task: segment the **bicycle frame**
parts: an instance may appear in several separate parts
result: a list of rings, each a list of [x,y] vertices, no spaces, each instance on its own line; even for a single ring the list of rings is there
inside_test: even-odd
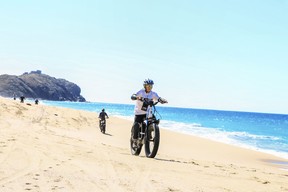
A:
[[[157,120],[154,114],[155,112],[155,104],[156,106],[158,102],[156,102],[152,104],[149,104],[147,109],[145,122],[147,126],[147,128],[150,124],[154,123],[159,124],[159,119]]]
[[[153,123],[159,124],[160,120],[157,120],[154,114],[155,112],[155,104],[156,106],[158,102],[153,103],[152,105],[152,103],[148,105],[146,113],[146,117],[143,123],[141,125],[140,123],[140,128],[139,132],[142,145],[143,143],[144,137],[147,135],[148,131],[148,127]]]

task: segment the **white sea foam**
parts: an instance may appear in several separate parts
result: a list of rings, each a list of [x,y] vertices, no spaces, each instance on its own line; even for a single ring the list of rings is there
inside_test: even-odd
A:
[[[161,128],[162,128],[191,135],[211,140],[244,148],[252,150],[259,151],[277,156],[283,158],[288,159],[288,153],[280,152],[276,150],[272,150],[264,149],[256,145],[257,143],[262,142],[268,142],[271,140],[276,141],[281,139],[277,137],[273,136],[258,135],[252,134],[245,132],[230,132],[224,131],[218,128],[211,128],[203,127],[199,124],[189,124],[163,120],[161,123]]]

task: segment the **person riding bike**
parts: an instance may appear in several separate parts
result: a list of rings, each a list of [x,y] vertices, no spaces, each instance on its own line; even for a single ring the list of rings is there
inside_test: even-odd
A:
[[[106,124],[106,117],[109,118],[106,112],[105,113],[105,109],[102,109],[102,113],[101,111],[98,118],[100,119],[99,122],[99,128],[101,124],[101,122],[103,119]]]
[[[140,130],[139,124],[142,124],[144,121],[146,117],[146,113],[148,105],[146,104],[148,103],[143,101],[145,100],[149,100],[158,101],[162,104],[164,103],[168,103],[167,100],[163,99],[164,98],[159,97],[157,93],[153,91],[152,90],[154,84],[153,80],[149,79],[145,79],[143,84],[144,88],[144,89],[139,90],[137,93],[132,95],[131,98],[132,100],[136,100],[134,111],[135,116],[133,126],[135,128],[131,129],[134,130],[133,136],[133,140],[137,140],[138,138],[139,128]]]

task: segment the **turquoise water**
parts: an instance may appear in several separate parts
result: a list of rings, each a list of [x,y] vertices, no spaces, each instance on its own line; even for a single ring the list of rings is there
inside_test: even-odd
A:
[[[288,159],[288,115],[259,113],[243,112],[198,109],[167,107],[163,107],[159,105],[157,106],[158,115],[161,119],[160,128],[197,136],[226,143],[264,152]],[[134,105],[90,102],[83,103],[75,102],[42,101],[43,104],[90,111],[97,113],[99,113],[104,107],[108,115],[128,119],[132,121],[134,116]]]

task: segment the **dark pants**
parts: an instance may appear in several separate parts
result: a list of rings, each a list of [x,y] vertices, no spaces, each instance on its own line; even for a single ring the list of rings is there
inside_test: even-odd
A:
[[[139,131],[140,127],[140,124],[142,124],[146,117],[146,114],[142,115],[135,115],[133,127],[134,132],[133,135],[133,139],[137,139],[138,137],[139,132],[140,130]]]

